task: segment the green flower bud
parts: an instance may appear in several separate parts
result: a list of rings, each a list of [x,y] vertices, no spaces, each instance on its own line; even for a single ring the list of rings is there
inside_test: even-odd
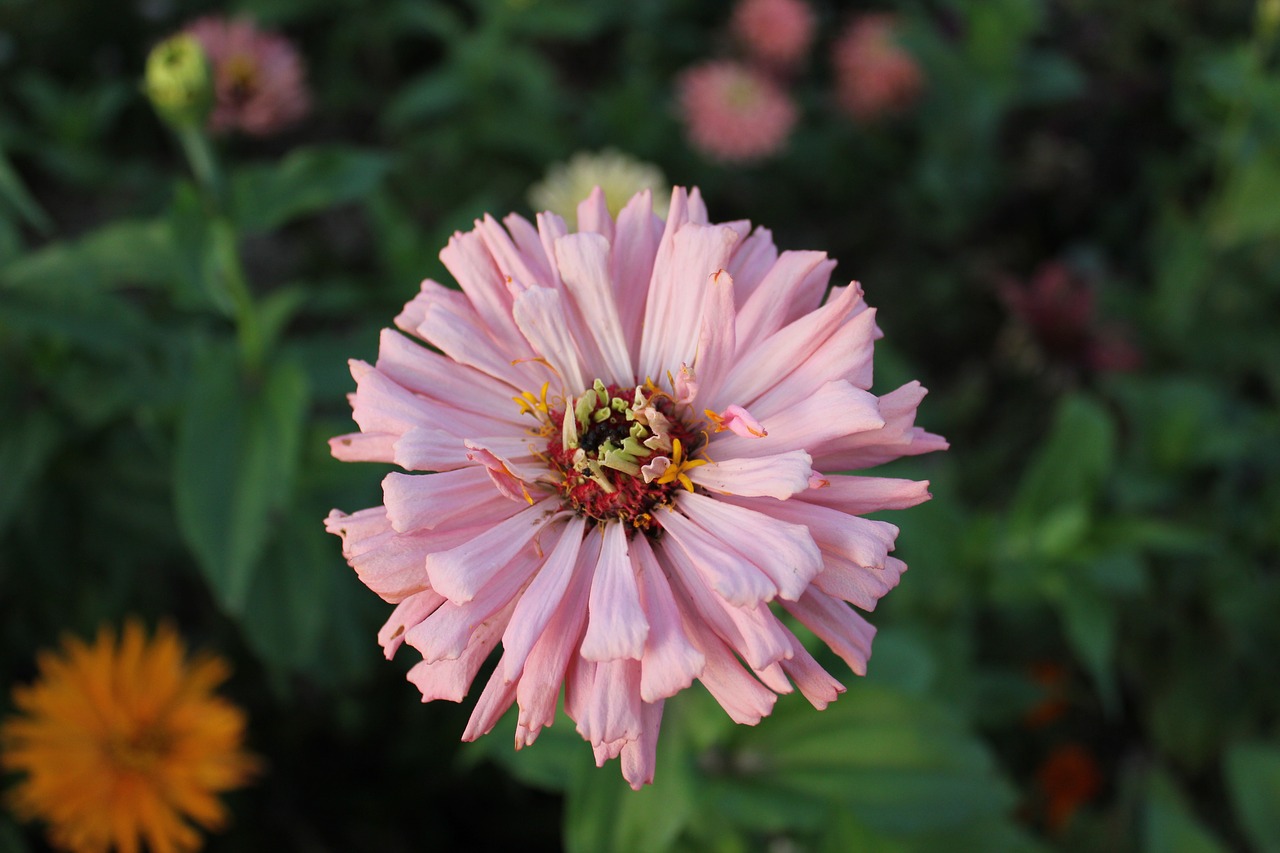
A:
[[[168,39],[156,46],[148,57],[146,65],[145,90],[154,107],[163,120],[175,128],[203,125],[213,105],[214,89],[209,62],[198,40],[187,34],[179,34]]]

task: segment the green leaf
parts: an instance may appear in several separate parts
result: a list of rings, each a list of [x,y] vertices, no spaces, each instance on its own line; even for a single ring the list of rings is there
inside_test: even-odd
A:
[[[1227,782],[1232,795],[1232,801],[1241,825],[1256,850],[1266,853],[1280,852],[1280,747],[1273,743],[1252,742],[1233,745],[1226,754],[1225,766]]]
[[[115,222],[104,226],[73,242],[56,242],[20,258],[0,269],[0,286],[19,289],[38,294],[51,291],[62,293],[72,289],[92,290],[120,286],[157,286],[170,284],[179,270],[179,260],[168,223],[160,219]]]
[[[0,431],[0,471],[4,472],[0,480],[0,533],[4,530],[22,502],[29,486],[58,446],[62,437],[57,420],[45,410],[34,410],[26,417],[16,416],[10,411],[5,429]]]
[[[319,212],[338,205],[357,201],[376,189],[389,169],[389,159],[382,153],[333,146],[298,149],[277,164],[248,166],[236,171],[231,180],[234,213],[239,228],[251,232],[268,231],[299,217]]]
[[[307,404],[306,374],[290,361],[277,362],[258,382],[247,381],[241,374],[234,350],[228,345],[210,346],[197,361],[178,431],[175,467],[175,503],[180,527],[210,585],[229,612],[242,615],[260,557],[289,500],[299,453],[299,440]]]
[[[1096,495],[1113,465],[1115,454],[1115,427],[1109,415],[1100,405],[1087,397],[1078,395],[1065,398],[1057,412],[1047,440],[1019,484],[1010,518],[1011,533],[1031,536],[1065,507],[1082,502],[1088,504]]]
[[[1119,708],[1119,693],[1113,670],[1116,641],[1116,609],[1113,599],[1090,588],[1075,587],[1060,598],[1058,604],[1064,619],[1067,638],[1097,686],[1104,706],[1112,714]]]
[[[11,207],[30,225],[43,234],[48,234],[52,229],[52,221],[27,190],[6,156],[0,151],[0,199]]]
[[[1144,853],[1226,853],[1227,848],[1205,828],[1189,809],[1185,799],[1165,773],[1154,770],[1149,779],[1144,819]]]

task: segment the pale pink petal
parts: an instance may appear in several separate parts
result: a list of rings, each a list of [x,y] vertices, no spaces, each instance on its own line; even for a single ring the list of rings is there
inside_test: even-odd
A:
[[[484,534],[446,551],[430,554],[426,560],[426,568],[432,587],[455,603],[461,604],[471,600],[481,588],[523,550],[532,547],[530,543],[545,523],[548,515],[558,509],[558,500],[548,498],[518,513],[500,524],[491,527]]]
[[[420,529],[433,529],[439,526],[456,526],[456,522],[465,521],[472,525],[498,522],[515,514],[508,499],[499,496],[483,468],[471,467],[464,469],[431,475],[412,475],[393,472],[387,475],[382,484],[388,520],[397,532],[404,533]]]
[[[524,480],[537,476],[538,472],[534,470],[523,472],[489,450],[470,441],[465,441],[468,461],[480,463],[492,486],[504,497],[517,503],[534,504],[535,498]],[[539,489],[535,492],[540,497],[545,496],[545,490]]]
[[[782,253],[758,286],[744,302],[736,320],[738,337],[744,340],[763,340],[788,323],[817,308],[825,291],[830,275],[836,264],[827,258],[826,253],[813,251],[788,251]]]
[[[492,649],[501,637],[520,591],[543,561],[533,553],[520,553],[505,563],[499,573],[464,604],[447,601],[425,620],[406,632],[404,641],[421,653],[424,659],[429,662],[457,657],[474,642],[473,637],[484,637]]]
[[[842,471],[873,467],[901,457],[943,450],[949,446],[946,440],[914,426],[916,410],[927,391],[918,383],[913,381],[879,398],[878,409],[885,423],[881,429],[851,434],[836,438],[809,450],[815,459],[815,466],[827,471]]]
[[[546,360],[558,378],[555,384],[563,395],[578,393],[590,382],[584,377],[578,351],[569,331],[567,316],[559,293],[549,288],[531,287],[514,299],[513,313],[517,326],[536,354]]]
[[[907,509],[930,499],[929,481],[916,481],[901,479],[861,476],[834,475],[826,479],[828,484],[820,489],[805,491],[800,497],[804,501],[839,510],[846,513],[858,515],[884,510]]]
[[[814,586],[827,594],[853,604],[866,611],[873,611],[879,599],[898,584],[901,576],[907,567],[905,563],[893,557],[886,557],[882,568],[860,566],[845,558],[826,554],[825,569],[814,578]]]
[[[505,277],[498,267],[484,237],[477,230],[468,233],[456,232],[438,256],[460,286],[467,299],[475,317],[474,326],[487,337],[491,333],[500,341],[514,340],[516,331],[511,315],[511,297],[505,283]],[[466,314],[455,303],[455,314]]]
[[[545,629],[537,639],[524,665],[517,689],[518,717],[517,748],[533,743],[541,729],[554,721],[556,704],[570,659],[582,660],[575,653],[580,643],[586,620],[589,590],[600,551],[600,535],[592,529],[586,536],[568,587],[561,602]]]
[[[612,524],[604,528],[602,550],[590,593],[588,626],[581,648],[582,657],[597,661],[612,661],[624,658],[640,660],[650,628],[641,605],[635,570],[628,554],[627,534],[622,524]]]
[[[473,741],[488,733],[515,701],[517,685],[504,680],[500,674],[503,670],[503,660],[500,659],[497,667],[487,683],[473,710],[461,739],[467,742]]]
[[[392,659],[403,642],[405,632],[428,617],[445,601],[444,597],[431,590],[425,590],[410,596],[398,604],[378,634],[378,640],[388,660]]]
[[[491,216],[487,214],[476,222],[476,230],[471,233],[479,234],[489,252],[490,252],[509,293],[512,279],[529,286],[541,284],[538,280],[537,264],[531,262],[521,253],[504,228]],[[495,324],[492,328],[502,328]]]
[[[469,462],[463,437],[440,429],[414,427],[394,442],[391,461],[409,471],[431,471],[438,472],[449,471],[466,466]]]
[[[570,583],[577,560],[586,527],[585,521],[578,515],[569,519],[563,530],[545,536],[544,547],[552,546],[551,553],[519,600],[502,640],[504,651],[504,677],[509,681],[517,679],[532,649],[562,602]]]
[[[752,436],[745,438],[733,433],[719,433],[713,436],[707,450],[711,458],[725,458],[770,455],[803,448],[813,454],[812,448],[853,433],[879,429],[884,423],[874,396],[841,380],[826,384],[812,395],[792,406],[762,417],[759,422],[767,434],[763,437]]]
[[[392,433],[354,433],[336,437],[329,440],[330,451],[334,458],[343,461],[364,461],[389,463],[395,461],[395,448],[399,435]]]
[[[685,554],[677,547],[664,543],[661,549],[662,563],[674,569],[672,588],[678,601],[683,602],[682,613],[696,611],[711,628],[753,668],[762,669],[790,654],[790,645],[786,638],[786,631],[772,614],[765,602],[742,606],[732,605],[712,590]]]
[[[799,492],[807,492],[812,469],[809,455],[800,449],[783,453],[760,457],[725,459],[692,469],[689,474],[691,481],[713,492],[746,496],[769,496],[782,501]]]
[[[627,743],[621,751],[622,774],[633,789],[638,791],[646,784],[652,783],[656,768],[656,749],[664,706],[664,700],[651,703],[645,702],[641,707],[641,719],[642,729],[640,737]]]
[[[804,525],[780,521],[768,514],[740,507],[694,493],[680,493],[676,505],[697,527],[740,559],[757,568],[771,580],[782,598],[794,599],[799,597],[823,566],[818,547]],[[664,524],[669,521],[671,513],[661,516]]]
[[[623,741],[633,741],[641,736],[641,704],[639,692],[640,664],[638,660],[618,659],[596,663],[591,689],[585,699],[585,708],[576,720],[578,733],[594,744],[615,744],[619,752]]]
[[[490,335],[474,311],[436,301],[426,308],[418,330],[422,337],[454,360],[477,369],[510,385],[518,391],[541,386],[543,382],[554,378],[553,374],[533,360],[537,354],[526,344],[514,321],[509,320],[510,336],[500,345]]]
[[[579,203],[577,210],[577,221],[579,232],[592,233],[602,235],[606,242],[613,242],[615,224],[609,212],[605,195],[601,187],[595,186],[588,197]]]
[[[741,556],[678,512],[667,510],[656,514],[657,520],[667,535],[667,539],[677,547],[701,580],[726,601],[735,605],[753,605],[759,602],[771,600],[777,593],[776,585],[759,569],[743,562]]]
[[[655,264],[646,309],[637,376],[662,377],[674,364],[693,363],[698,342],[704,293],[712,276],[726,265],[730,251],[737,235],[731,228],[690,223],[683,226],[670,237],[672,249],[665,257],[661,249]]]
[[[773,241],[771,230],[758,226],[752,233],[735,247],[728,266],[728,270],[735,282],[737,304],[740,308],[759,286],[778,258],[778,252]]]
[[[785,601],[782,606],[807,627],[843,659],[857,675],[866,675],[866,664],[871,652],[871,642],[877,630],[842,601],[812,589],[797,601]]]
[[[422,693],[422,701],[426,702],[438,699],[459,702],[465,697],[479,669],[495,647],[511,605],[507,605],[489,622],[478,625],[467,646],[453,657],[422,661],[414,666],[407,675],[408,680],[416,685]]]
[[[834,289],[832,298],[820,308],[783,327],[763,341],[750,343],[740,338],[738,344],[739,359],[715,397],[705,401],[708,407],[718,410],[729,403],[749,406],[815,353],[819,348],[859,307],[862,292],[855,286]]]
[[[391,329],[386,329],[381,333],[378,357],[375,366],[378,372],[412,392],[432,398],[452,408],[523,426],[518,408],[513,405],[511,387],[482,372],[459,364]]]
[[[650,627],[641,663],[640,695],[644,702],[658,702],[686,688],[700,675],[705,664],[705,657],[691,643],[681,627],[680,613],[665,574],[655,557],[646,537],[636,537],[633,541],[630,554],[640,581],[640,599]]]
[[[641,331],[650,281],[663,227],[662,221],[653,214],[652,191],[645,190],[636,194],[619,213],[610,258],[610,277],[615,285],[615,300],[624,335],[628,345],[629,363],[634,365],[639,354]]]
[[[562,280],[578,306],[603,358],[603,363],[596,366],[600,373],[578,387],[583,389],[596,377],[608,383],[626,384],[635,382],[630,352],[614,298],[615,287],[611,278],[609,258],[610,247],[606,238],[598,234],[580,233],[559,238],[556,243],[556,257]]]
[[[793,405],[815,392],[830,381],[845,380],[855,387],[864,390],[870,389],[872,377],[871,358],[874,343],[875,309],[868,309],[853,316],[836,330],[817,350],[770,390],[759,396],[752,404],[753,410],[759,412],[775,412]]]
[[[550,212],[539,212],[536,217],[539,238],[544,255],[550,260],[550,272],[552,280],[544,283],[548,286],[562,287],[558,270],[554,262],[555,254],[555,241],[569,232],[565,221],[559,216]]]
[[[694,618],[686,618],[685,627],[693,641],[705,656],[706,664],[699,679],[730,717],[739,724],[754,725],[771,712],[777,696],[745,671],[723,641]]]
[[[698,394],[712,395],[728,373],[736,351],[734,285],[732,277],[723,269],[712,276],[707,287],[703,309],[702,322],[694,365],[699,380]]]
[[[899,529],[890,523],[853,516],[836,510],[796,500],[766,503],[767,499],[727,496],[722,500],[767,513],[777,519],[805,526],[814,540],[822,550],[840,555],[859,565],[878,568],[883,567],[886,556],[892,548]]]
[[[552,258],[546,252],[538,229],[522,216],[512,213],[502,219],[503,223],[510,234],[517,249],[529,268],[532,275],[531,284],[539,284],[543,286],[556,287],[557,281],[553,269]]]
[[[780,665],[789,676],[793,679],[803,695],[817,710],[823,710],[838,698],[839,694],[845,692],[845,687],[822,668],[797,639],[793,638],[793,655],[791,659],[782,661]]]
[[[768,434],[767,429],[749,412],[743,407],[736,405],[729,405],[719,416],[721,429],[726,429],[743,438],[765,438]]]

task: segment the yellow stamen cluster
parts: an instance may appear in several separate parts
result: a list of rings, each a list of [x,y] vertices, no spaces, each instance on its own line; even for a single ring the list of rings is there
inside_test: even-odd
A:
[[[673,447],[670,464],[661,476],[654,481],[662,486],[677,480],[689,493],[694,491],[693,483],[686,473],[691,469],[707,464],[708,460],[700,459],[685,458],[682,444],[678,438],[672,441]]]

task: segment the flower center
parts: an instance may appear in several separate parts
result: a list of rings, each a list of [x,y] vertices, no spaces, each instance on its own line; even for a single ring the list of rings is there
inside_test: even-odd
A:
[[[580,396],[567,400],[564,409],[553,409],[542,401],[525,394],[526,408],[536,414],[543,414],[549,426],[545,456],[565,505],[584,516],[601,522],[616,520],[653,535],[657,533],[652,514],[653,508],[670,502],[677,488],[694,489],[687,472],[707,461],[691,458],[706,442],[701,432],[691,428],[679,414],[674,400],[651,383],[628,388],[605,384],[599,379]]]

